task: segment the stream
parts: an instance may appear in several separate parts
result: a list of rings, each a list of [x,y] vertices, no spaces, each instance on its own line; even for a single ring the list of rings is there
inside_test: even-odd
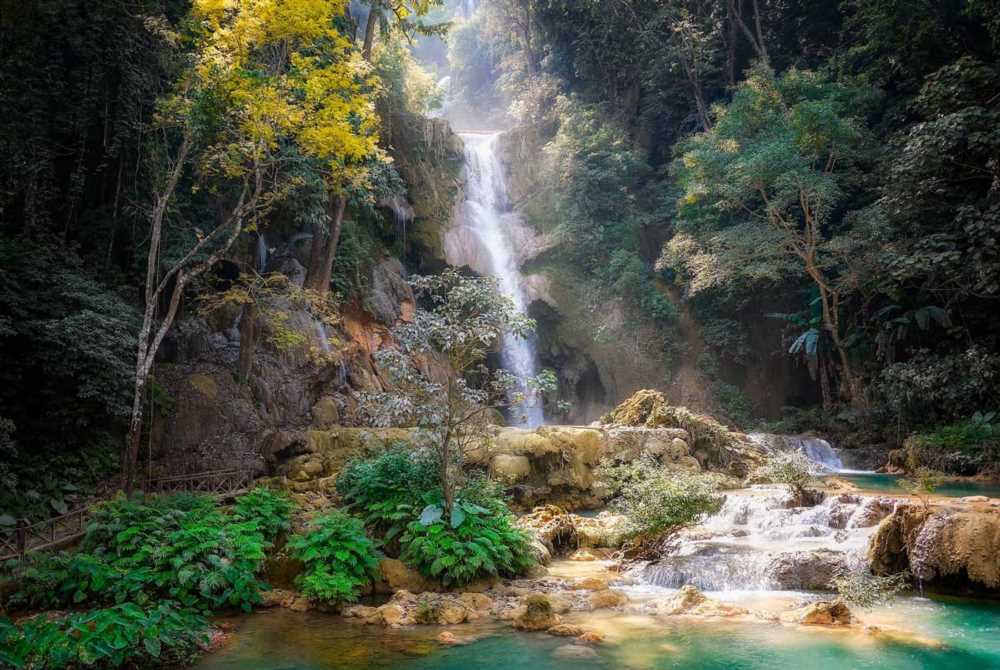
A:
[[[556,560],[549,568],[549,577],[571,581],[586,577],[611,578],[612,587],[629,598],[622,610],[571,611],[562,620],[602,634],[603,642],[590,644],[548,634],[516,632],[507,623],[492,621],[453,626],[382,627],[326,614],[275,609],[232,620],[233,631],[222,649],[199,662],[196,670],[333,670],[360,668],[397,668],[407,670],[491,669],[572,670],[595,668],[718,670],[848,669],[935,670],[1000,668],[1000,602],[903,595],[890,605],[854,611],[859,626],[808,626],[778,621],[779,614],[823,597],[830,578],[837,570],[862,565],[867,544],[879,521],[889,513],[898,500],[882,492],[830,492],[814,504],[796,507],[786,489],[773,486],[756,486],[727,493],[722,508],[699,525],[682,531],[661,559],[614,578],[609,562]],[[743,617],[664,615],[660,606],[685,584],[695,584],[709,599],[749,610]],[[783,443],[830,467],[837,455],[830,447],[791,441]],[[457,637],[458,645],[442,647],[436,637],[445,630]]]

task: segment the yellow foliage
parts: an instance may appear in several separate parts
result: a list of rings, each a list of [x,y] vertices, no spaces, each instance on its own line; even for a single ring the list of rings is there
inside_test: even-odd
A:
[[[373,105],[379,82],[347,38],[336,31],[336,21],[345,11],[347,0],[194,0],[192,12],[200,27],[195,72],[202,87],[220,98],[237,122],[240,139],[214,151],[214,157],[234,164],[218,168],[230,175],[241,174],[242,164],[274,149],[283,138],[296,141],[303,153],[321,161],[326,167],[330,187],[337,190],[349,185],[363,185],[368,175],[362,164],[385,158],[378,146],[378,118]]]

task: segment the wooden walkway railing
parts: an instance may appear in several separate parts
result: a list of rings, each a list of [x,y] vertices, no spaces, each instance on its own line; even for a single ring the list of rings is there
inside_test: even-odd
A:
[[[86,522],[90,514],[90,507],[82,507],[56,517],[31,523],[24,519],[18,519],[15,526],[0,530],[0,562],[12,559],[21,560],[29,553],[63,546],[82,537],[86,531]],[[251,488],[254,480],[254,471],[234,469],[213,471],[145,480],[143,488],[146,493],[201,493],[226,498],[241,494]]]

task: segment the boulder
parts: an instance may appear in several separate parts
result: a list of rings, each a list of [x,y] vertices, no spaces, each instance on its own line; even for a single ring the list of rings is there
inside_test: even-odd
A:
[[[577,589],[592,591],[603,591],[608,590],[609,586],[606,579],[594,576],[580,578],[575,585]]]
[[[535,594],[525,598],[523,602],[524,610],[514,620],[514,626],[519,629],[529,631],[546,630],[560,623],[559,617],[554,611],[551,603],[545,595]]]
[[[440,585],[424,577],[417,571],[407,566],[398,559],[382,558],[379,563],[382,579],[379,591],[391,593],[401,590],[416,593],[439,591]]]
[[[570,624],[560,624],[550,627],[547,631],[550,635],[562,637],[578,637],[584,633],[584,629],[578,625]]]
[[[868,559],[872,570],[877,574],[893,574],[908,568],[914,576],[933,587],[935,582],[947,582],[952,586],[966,585],[989,589],[1000,589],[1000,509],[982,509],[933,508],[929,510],[913,505],[900,505],[895,512],[880,523],[869,544]]]
[[[312,425],[317,428],[324,429],[329,429],[338,424],[340,420],[340,411],[335,399],[330,396],[324,396],[317,401],[311,409]]]
[[[496,454],[490,461],[489,469],[491,476],[509,485],[517,483],[528,478],[531,474],[532,469],[531,464],[527,456],[522,455],[504,454]]]
[[[664,614],[671,615],[686,613],[705,602],[707,598],[697,587],[690,585],[685,585],[670,597],[671,598],[659,607],[660,612]]]
[[[451,646],[455,645],[459,643],[455,635],[449,631],[443,631],[437,635],[437,639],[438,643],[444,646]]]
[[[828,590],[833,578],[848,569],[847,556],[841,552],[824,550],[780,553],[776,556],[767,569],[768,576],[779,590]]]
[[[469,618],[469,609],[460,602],[445,600],[440,603],[438,607],[438,623],[442,625],[455,625],[463,623]]]
[[[787,623],[797,623],[805,625],[849,625],[852,621],[852,614],[849,608],[842,601],[837,600],[833,601],[822,601],[814,602],[797,609],[780,614],[780,620]]]
[[[389,626],[398,625],[402,625],[409,622],[406,611],[401,605],[394,603],[388,603],[377,608],[377,615],[382,624]]]
[[[596,591],[591,593],[588,599],[589,605],[594,609],[606,609],[622,607],[628,602],[627,597],[622,593],[608,589]]]

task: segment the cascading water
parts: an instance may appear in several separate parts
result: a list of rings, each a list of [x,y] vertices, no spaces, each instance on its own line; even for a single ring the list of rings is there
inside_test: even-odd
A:
[[[257,237],[256,246],[256,269],[259,274],[263,274],[266,272],[268,260],[268,249],[264,235],[260,232]]]
[[[840,571],[863,565],[865,548],[879,521],[892,511],[894,502],[888,499],[860,497],[848,494],[830,496],[814,506],[792,506],[792,495],[781,487],[754,487],[747,490],[728,493],[721,509],[698,526],[678,534],[673,550],[662,559],[645,567],[639,575],[641,581],[655,586],[673,588],[691,584],[708,591],[826,590],[831,578]]]
[[[518,312],[526,313],[527,302],[522,278],[510,240],[505,233],[505,222],[516,215],[510,212],[502,168],[496,153],[496,144],[499,133],[463,133],[467,179],[466,199],[460,211],[461,223],[474,234],[484,255],[476,270],[484,271],[498,280],[500,290],[511,298]],[[503,367],[515,375],[518,381],[518,389],[526,399],[522,405],[512,408],[511,421],[522,427],[537,427],[545,422],[539,397],[528,387],[527,380],[537,375],[537,354],[532,339],[508,335],[503,338],[501,353]]]
[[[799,451],[827,471],[836,472],[843,470],[844,465],[840,457],[832,446],[827,441],[820,438],[764,433],[749,433],[748,438],[768,451]]]

